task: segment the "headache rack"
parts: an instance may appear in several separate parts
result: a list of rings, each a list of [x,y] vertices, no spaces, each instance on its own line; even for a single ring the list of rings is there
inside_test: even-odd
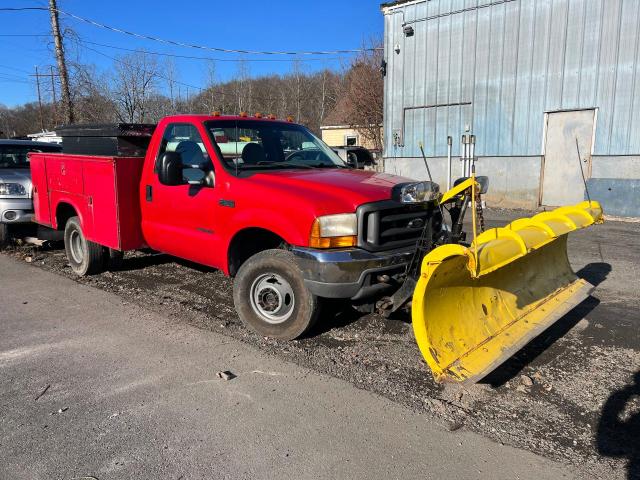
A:
[[[152,124],[119,123],[115,124],[72,124],[56,128],[57,134],[62,137],[63,153],[70,154],[121,157],[144,157],[156,125]]]

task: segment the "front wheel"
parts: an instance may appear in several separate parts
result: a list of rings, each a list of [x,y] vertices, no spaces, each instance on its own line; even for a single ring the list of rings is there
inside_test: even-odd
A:
[[[67,258],[72,269],[77,275],[82,276],[100,273],[103,269],[104,263],[104,250],[102,246],[96,243],[87,240],[84,235],[81,228],[80,222],[78,217],[72,217],[67,222],[65,226],[64,239],[66,254]]]
[[[311,328],[318,318],[320,307],[320,300],[308,290],[304,283],[302,274],[295,261],[293,254],[287,251],[273,249],[260,252],[248,259],[240,268],[234,282],[233,293],[235,307],[242,321],[258,334],[282,340],[292,340],[301,336]]]

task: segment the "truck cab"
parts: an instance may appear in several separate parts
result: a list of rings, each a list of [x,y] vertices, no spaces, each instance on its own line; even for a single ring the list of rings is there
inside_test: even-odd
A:
[[[437,206],[438,185],[390,175],[353,169],[309,130],[292,122],[244,116],[184,115],[163,118],[153,133],[144,159],[57,155],[33,157],[34,175],[38,177],[36,195],[47,195],[47,203],[36,202],[37,221],[63,231],[72,268],[80,275],[98,271],[104,255],[145,247],[219,269],[234,279],[234,302],[241,319],[260,334],[289,340],[304,334],[318,319],[322,298],[345,298],[363,308],[371,308],[381,296],[396,289],[426,224],[431,225],[435,236],[440,230],[442,219]],[[41,215],[39,204],[50,211]]]

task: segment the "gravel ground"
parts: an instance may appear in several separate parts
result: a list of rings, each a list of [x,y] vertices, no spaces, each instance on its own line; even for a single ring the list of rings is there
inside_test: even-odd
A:
[[[640,478],[640,378],[640,319],[637,312],[640,305],[640,223],[608,222],[572,235],[569,244],[572,265],[579,275],[598,286],[594,296],[586,300],[482,382],[472,386],[440,385],[433,381],[414,340],[408,315],[389,321],[376,314],[364,315],[327,307],[317,329],[304,339],[287,343],[280,343],[257,336],[243,327],[233,309],[231,281],[218,272],[164,255],[136,253],[128,254],[121,270],[76,280],[81,283],[116,293],[126,302],[138,303],[183,322],[239,339],[284,359],[348,381],[357,386],[429,415],[452,430],[464,428],[483,434],[499,442],[529,450],[582,469],[586,475],[602,478]],[[68,266],[63,250],[21,246],[3,252],[67,277],[75,278]],[[500,210],[487,212],[488,226],[498,226],[521,214]]]

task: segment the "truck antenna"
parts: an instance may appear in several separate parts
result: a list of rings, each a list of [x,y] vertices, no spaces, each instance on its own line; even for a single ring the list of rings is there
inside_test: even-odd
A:
[[[433,180],[428,163],[424,149],[422,141],[420,141],[419,146],[421,153],[427,172],[429,179],[429,181],[433,183]],[[443,208],[438,198],[437,203],[441,215],[443,226],[445,223],[445,218]]]
[[[589,206],[591,209],[591,199],[584,172],[582,164],[581,156],[578,139],[577,136],[575,140],[576,142],[576,147],[578,158],[578,162],[584,185],[586,194],[589,202]]]
[[[427,173],[430,181],[433,182],[433,181],[428,163],[427,161],[422,142],[419,142],[419,148],[420,148],[423,160],[426,167]]]

